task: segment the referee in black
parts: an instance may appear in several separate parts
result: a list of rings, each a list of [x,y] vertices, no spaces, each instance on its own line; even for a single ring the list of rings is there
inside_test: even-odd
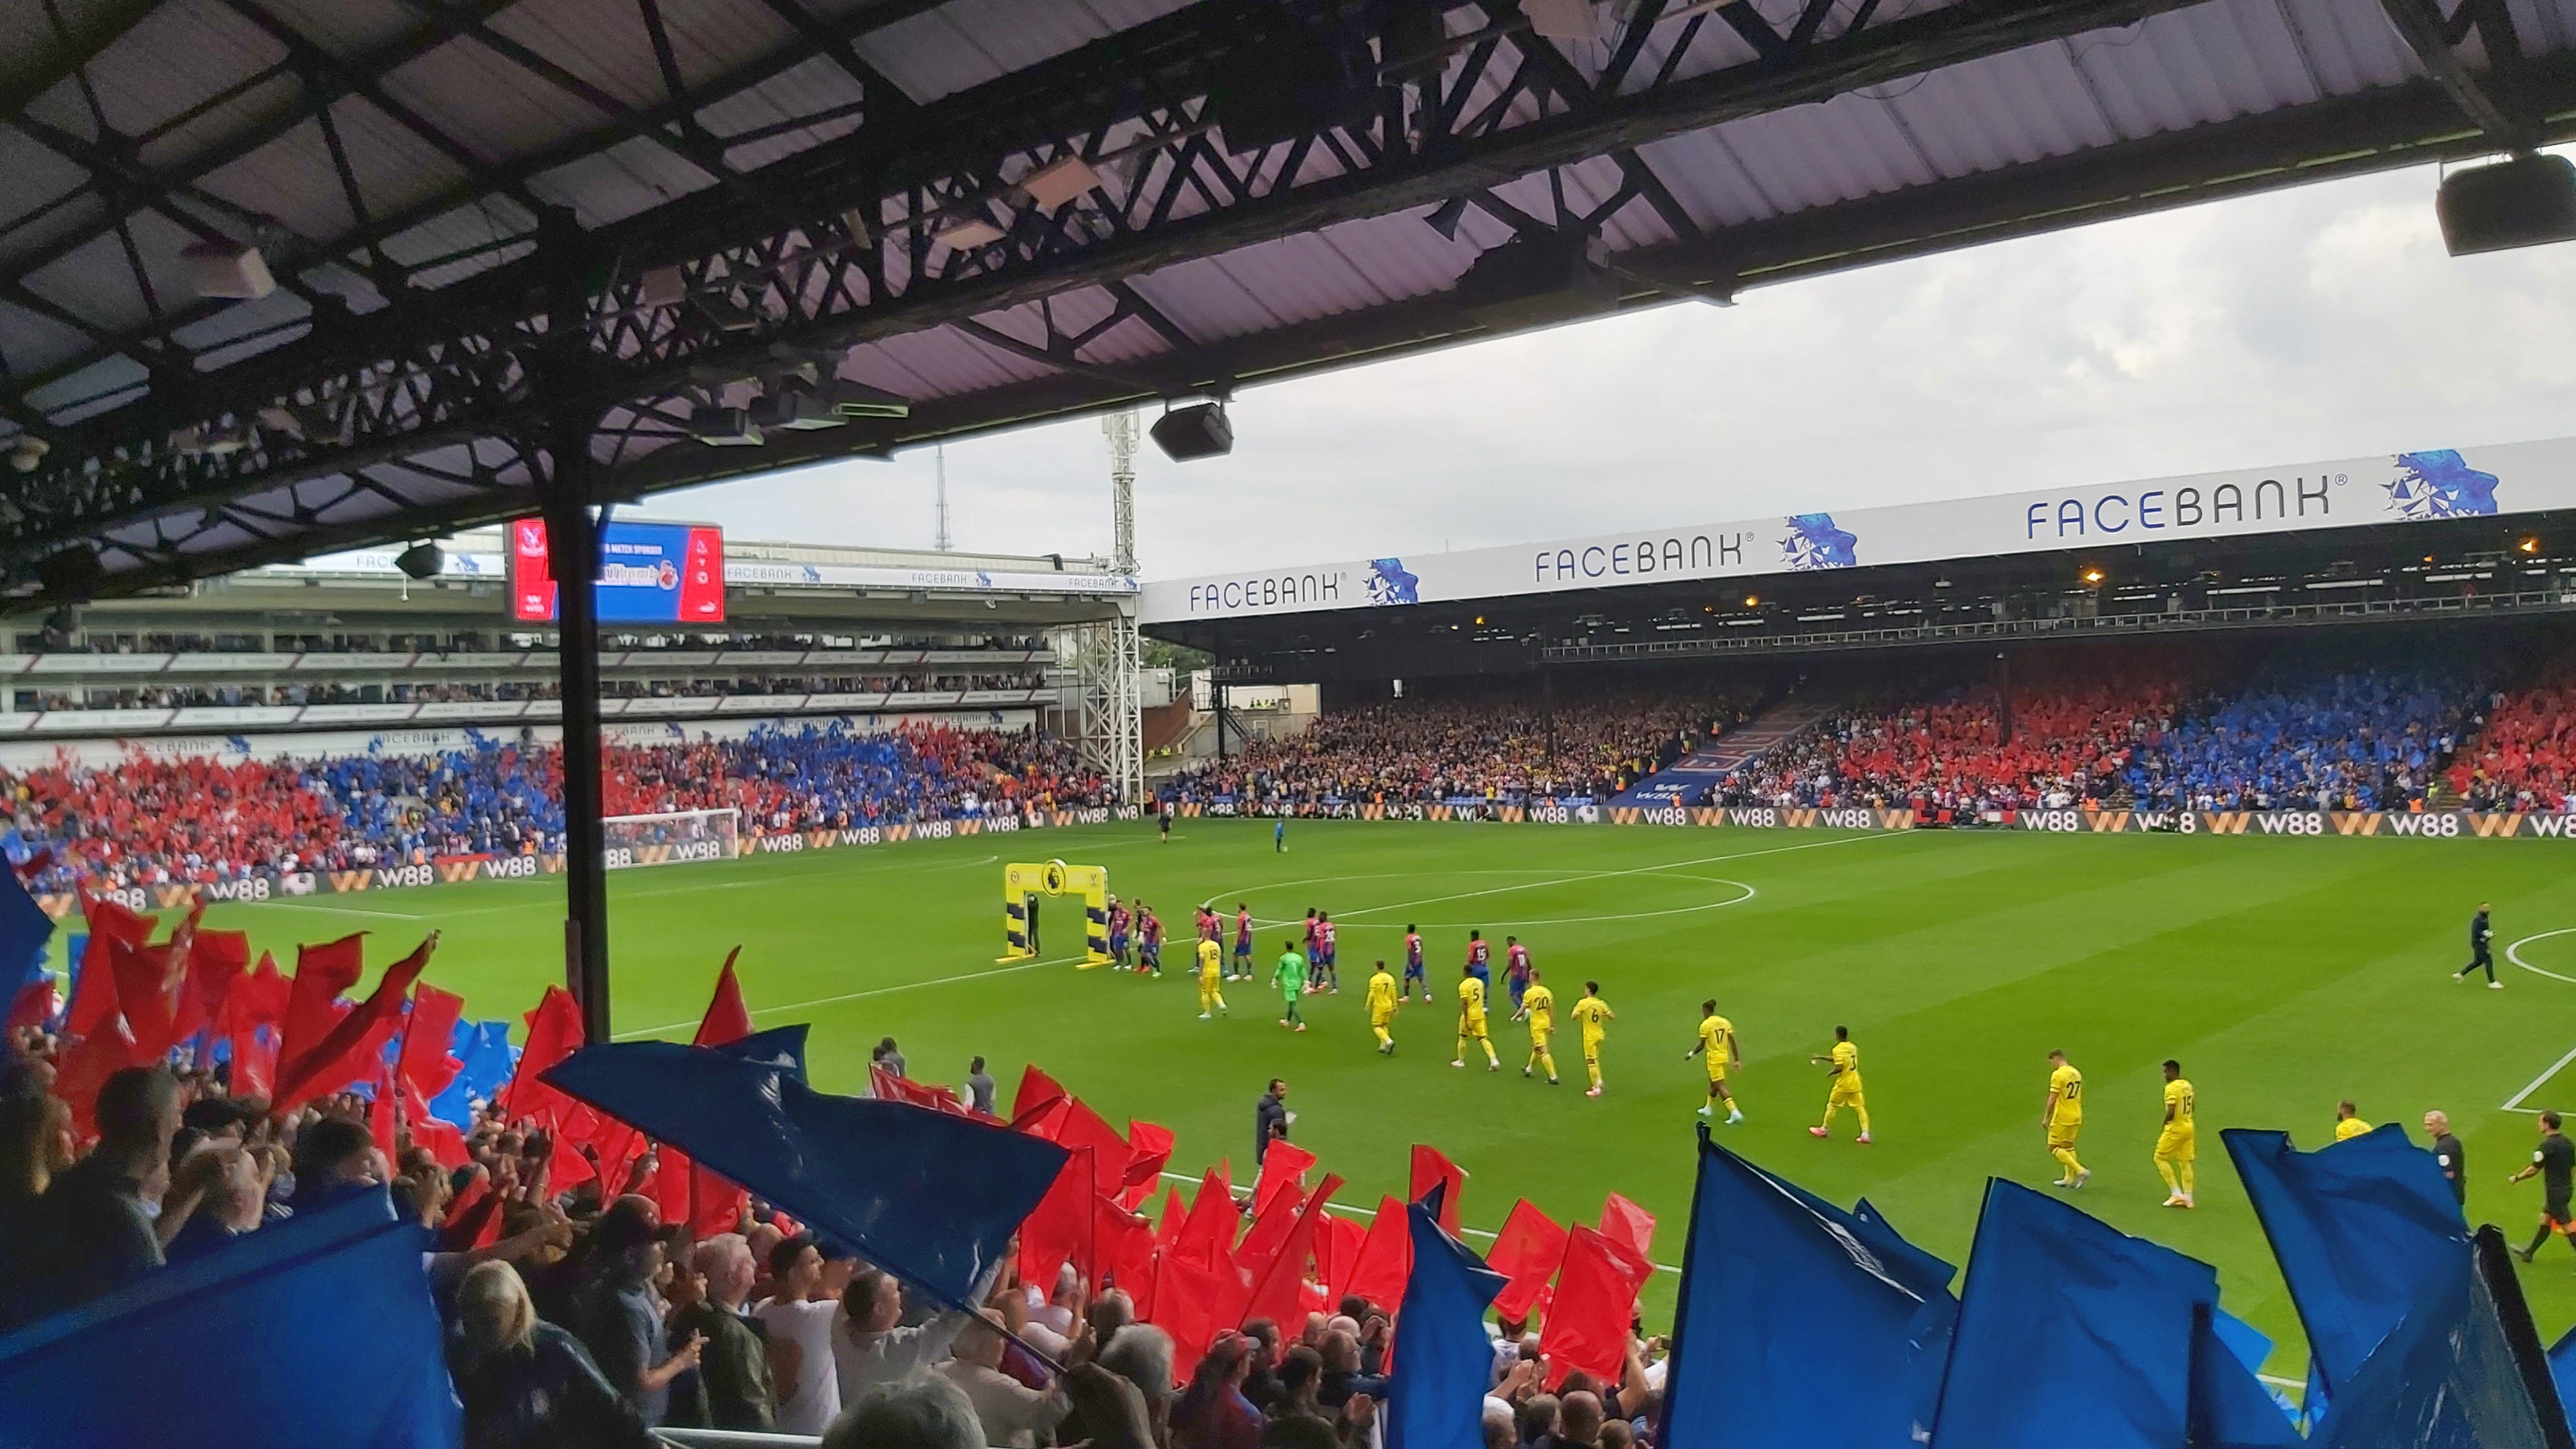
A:
[[[2464,1146],[2453,1132],[2447,1113],[2435,1109],[2426,1113],[2422,1121],[2436,1161],[2457,1202],[2464,1208],[2466,1187]]]
[[[2454,974],[2456,980],[2464,980],[2471,972],[2483,969],[2487,977],[2487,983],[2491,989],[2502,989],[2502,984],[2495,976],[2490,946],[2492,933],[2490,922],[2491,902],[2481,902],[2470,924],[2469,937],[2472,954],[2471,961]]]
[[[2571,1179],[2576,1179],[2576,1145],[2563,1136],[2560,1113],[2544,1110],[2537,1119],[2541,1139],[2531,1163],[2512,1176],[2514,1184],[2539,1174],[2544,1182],[2544,1209],[2539,1230],[2521,1256],[2528,1265],[2553,1233],[2567,1234],[2576,1218],[2576,1208],[2571,1208]]]

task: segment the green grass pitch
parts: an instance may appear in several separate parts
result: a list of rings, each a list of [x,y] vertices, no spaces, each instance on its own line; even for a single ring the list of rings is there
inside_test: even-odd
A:
[[[1185,1171],[1228,1155],[1247,1174],[1252,1103],[1270,1075],[1289,1078],[1298,1141],[1351,1181],[1341,1201],[1364,1206],[1402,1188],[1408,1142],[1437,1143],[1470,1170],[1466,1223],[1490,1230],[1523,1194],[1559,1219],[1592,1218],[1612,1187],[1659,1215],[1658,1260],[1680,1261],[1702,1069],[1682,1059],[1705,996],[1736,1022],[1749,1059],[1735,1081],[1751,1121],[1722,1135],[1729,1146],[1839,1202],[1867,1194],[1914,1240],[1963,1263],[1987,1175],[2043,1185],[2055,1174],[2037,1126],[2049,1048],[2064,1047],[2088,1076],[2086,1210],[2220,1267],[2228,1306],[2282,1343],[2275,1372],[2303,1362],[2294,1315],[2216,1134],[2224,1125],[2286,1127],[2304,1147],[2327,1142],[2338,1097],[2415,1135],[2427,1108],[2448,1109],[2471,1155],[2470,1215],[2524,1239],[2539,1209],[2538,1184],[2504,1185],[2529,1152],[2534,1118],[2503,1106],[2541,1076],[2526,1105],[2576,1104],[2576,1070],[2547,1076],[2576,1043],[2576,933],[2527,939],[2576,927],[2576,877],[2554,845],[2526,842],[1898,833],[1297,822],[1278,855],[1268,823],[1191,820],[1163,845],[1147,823],[768,857],[611,877],[619,1031],[686,1037],[726,950],[740,942],[745,993],[763,1025],[810,1020],[817,1085],[857,1091],[875,1040],[896,1035],[916,1077],[953,1083],[980,1052],[1008,1090],[1024,1061],[1040,1062],[1116,1122],[1139,1116],[1174,1128]],[[446,933],[428,979],[465,994],[476,1017],[522,1013],[559,969],[560,883],[544,880],[213,908],[209,924],[242,927],[290,964],[292,942],[372,929],[380,965],[433,925]],[[1566,1005],[1590,976],[1619,1014],[1604,1053],[1608,1094],[1588,1101],[1570,1032],[1559,1036],[1560,1089],[1521,1079],[1525,1029],[1495,1023],[1506,1071],[1452,1070],[1453,990],[1469,927],[1522,937]],[[1163,980],[1060,964],[1077,925],[1069,905],[1048,911],[1049,964],[998,968],[1001,862],[1054,857],[1108,866],[1113,891],[1154,903],[1176,936]],[[1309,1033],[1282,1032],[1276,995],[1230,983],[1231,1018],[1202,1023],[1182,960],[1196,901],[1250,902],[1265,963],[1309,905],[1341,923],[1342,995],[1308,1000]],[[2200,1209],[2168,1211],[2151,1160],[2162,1058],[2179,1057],[2200,1094]],[[1405,1010],[1393,1059],[1376,1056],[1360,1003],[1370,960],[1398,956],[1405,923],[1420,923],[1440,1004]],[[1825,1084],[1809,1060],[1840,1022],[1862,1046],[1876,1145],[1811,1139]],[[2452,983],[2471,909],[2492,898],[2499,943],[2523,943],[2502,992]],[[2555,1244],[2525,1276],[2544,1335],[2576,1318],[2576,1253]],[[1668,1320],[1675,1278],[1659,1273],[1647,1291],[1648,1322]]]

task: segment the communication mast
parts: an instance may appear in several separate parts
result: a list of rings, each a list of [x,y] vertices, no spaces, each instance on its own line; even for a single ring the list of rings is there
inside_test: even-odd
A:
[[[935,446],[936,506],[936,518],[934,547],[936,551],[952,551],[953,545],[950,528],[950,516],[944,457],[944,442]]]
[[[1127,593],[1108,600],[1109,616],[1080,627],[1077,638],[1077,668],[1081,695],[1080,748],[1083,761],[1112,783],[1122,806],[1142,803],[1142,666],[1135,597]],[[1113,568],[1121,576],[1132,579],[1136,571],[1133,500],[1134,468],[1140,421],[1132,410],[1105,415],[1101,422],[1109,449],[1113,515]]]

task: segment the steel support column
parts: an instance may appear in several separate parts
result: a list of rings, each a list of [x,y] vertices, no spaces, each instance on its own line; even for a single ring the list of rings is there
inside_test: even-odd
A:
[[[586,417],[559,427],[551,440],[550,465],[539,488],[541,515],[547,528],[550,571],[557,584],[566,855],[565,967],[568,988],[580,1003],[587,1041],[608,1041],[611,1023],[602,792],[599,634],[594,583],[598,572],[598,532],[591,508],[603,470],[587,448],[592,422]]]

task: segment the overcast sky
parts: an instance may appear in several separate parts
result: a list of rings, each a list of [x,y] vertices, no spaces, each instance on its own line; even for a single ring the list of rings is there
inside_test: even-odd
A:
[[[1540,540],[1623,528],[1699,524],[2015,490],[2576,434],[2576,244],[2451,260],[2434,226],[2434,172],[2424,169],[2314,186],[1751,291],[1731,310],[1692,302],[1240,392],[1232,405],[1234,454],[1180,466],[1142,446],[1137,501],[1140,561],[1146,578]],[[1107,553],[1110,529],[1105,442],[1095,419],[955,444],[946,457],[956,547],[1012,553]],[[933,459],[926,447],[887,463],[848,463],[660,496],[650,512],[719,523],[741,537],[925,548],[933,542]]]

